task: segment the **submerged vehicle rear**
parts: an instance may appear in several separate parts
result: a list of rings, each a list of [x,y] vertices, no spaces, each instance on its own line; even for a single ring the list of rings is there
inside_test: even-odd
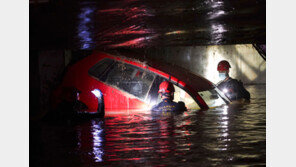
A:
[[[188,109],[206,109],[219,106],[227,103],[227,98],[220,93],[213,83],[202,77],[194,74],[180,67],[166,64],[154,60],[144,59],[138,55],[116,55],[100,52],[94,52],[93,54],[81,60],[69,68],[61,84],[55,93],[56,101],[59,104],[62,90],[68,87],[74,88],[79,91],[79,101],[87,106],[86,112],[96,113],[99,107],[104,103],[106,114],[129,114],[135,112],[149,112],[150,108],[161,101],[158,95],[158,87],[160,83],[166,80],[173,83],[176,91],[174,102],[183,101]],[[102,95],[104,100],[102,103],[97,99]]]

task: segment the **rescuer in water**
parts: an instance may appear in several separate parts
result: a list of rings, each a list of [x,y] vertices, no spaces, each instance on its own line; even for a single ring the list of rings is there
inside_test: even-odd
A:
[[[232,78],[229,75],[229,68],[231,68],[231,67],[228,61],[224,60],[223,60],[219,62],[217,69],[219,73],[219,76],[221,80],[217,85],[219,86],[217,86],[231,101],[242,100],[242,101],[244,100],[249,101],[250,99],[250,94],[244,87],[242,82]]]
[[[179,102],[177,103],[173,101],[174,97],[174,94],[175,90],[173,84],[167,81],[163,81],[159,86],[159,90],[158,92],[160,95],[162,100],[163,101],[158,104],[154,106],[153,106],[151,110],[155,112],[180,112],[185,111],[187,110],[185,106],[184,102]]]
[[[104,110],[103,97],[100,91],[96,89],[91,92],[94,93],[98,99],[98,108],[97,113],[92,114],[85,112],[83,112],[89,108],[84,104],[84,103],[80,101],[80,91],[73,87],[64,87],[62,90],[62,98],[61,102],[57,105],[56,110],[49,119],[53,119],[57,121],[56,122],[72,124],[71,123],[81,120],[93,118],[103,118],[105,114]]]

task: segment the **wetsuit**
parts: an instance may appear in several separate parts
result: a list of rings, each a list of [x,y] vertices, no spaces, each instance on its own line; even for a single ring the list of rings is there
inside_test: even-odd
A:
[[[164,99],[163,101],[158,104],[154,106],[153,106],[151,110],[155,112],[180,112],[185,111],[187,110],[185,106],[184,102],[179,102],[177,103],[173,101],[168,99]]]
[[[242,99],[250,100],[250,94],[244,87],[242,82],[237,80],[230,77],[225,81],[221,81],[223,82],[219,83],[217,87],[223,92],[224,92],[227,97],[232,101]]]

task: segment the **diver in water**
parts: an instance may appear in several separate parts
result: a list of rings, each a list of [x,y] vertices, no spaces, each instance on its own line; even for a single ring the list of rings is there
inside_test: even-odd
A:
[[[185,106],[184,102],[179,102],[177,103],[173,101],[174,97],[174,94],[175,90],[173,84],[167,81],[165,81],[160,84],[158,93],[160,94],[162,100],[163,101],[158,104],[154,106],[153,106],[151,110],[155,112],[179,112],[186,111],[187,109]]]
[[[219,86],[217,86],[231,101],[244,100],[249,101],[250,99],[250,94],[244,87],[242,82],[232,78],[229,75],[229,68],[231,68],[231,67],[228,61],[224,60],[223,60],[219,62],[217,69],[219,73],[219,76],[221,80],[217,85]]]

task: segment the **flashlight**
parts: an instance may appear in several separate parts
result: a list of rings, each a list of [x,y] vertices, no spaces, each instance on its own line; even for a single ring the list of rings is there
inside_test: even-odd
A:
[[[223,89],[223,92],[226,93],[229,91],[227,89]]]
[[[95,89],[91,91],[98,99],[98,103],[97,114],[98,117],[103,118],[105,114],[104,100],[102,92],[98,89]]]
[[[101,98],[102,96],[102,94],[100,90],[96,89],[95,89],[91,91],[97,98]]]

